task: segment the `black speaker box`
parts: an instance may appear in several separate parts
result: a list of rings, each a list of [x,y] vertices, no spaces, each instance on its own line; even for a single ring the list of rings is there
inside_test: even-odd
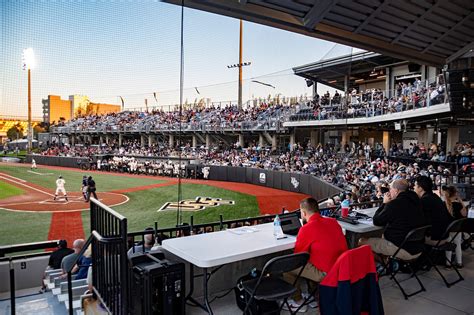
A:
[[[133,314],[150,315],[166,315],[170,314],[177,315],[185,315],[185,268],[184,263],[174,262],[164,259],[162,253],[156,254],[146,253],[144,254],[135,256],[131,261],[132,268],[131,291]]]

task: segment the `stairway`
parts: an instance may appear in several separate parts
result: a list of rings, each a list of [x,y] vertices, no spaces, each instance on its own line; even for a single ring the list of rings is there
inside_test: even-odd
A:
[[[68,285],[67,278],[62,278],[60,277],[62,273],[61,268],[56,270],[47,270],[46,275],[44,281],[45,286],[52,292],[54,298],[59,302],[64,304],[66,310],[69,310]],[[77,315],[82,315],[83,313],[81,308],[82,302],[82,298],[88,289],[87,281],[86,279],[74,280],[75,276],[73,274],[72,279],[73,309]]]

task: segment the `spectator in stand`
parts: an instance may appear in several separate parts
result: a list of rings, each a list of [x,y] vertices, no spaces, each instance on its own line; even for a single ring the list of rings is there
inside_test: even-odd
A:
[[[67,241],[65,240],[60,240],[58,243],[58,248],[54,251],[51,253],[46,271],[47,270],[61,269],[61,263],[64,257],[68,256],[74,252],[74,250],[67,247]],[[42,286],[39,292],[39,293],[43,293],[45,292],[47,287],[45,286],[44,282],[42,282]],[[43,277],[44,281],[45,277]]]
[[[73,243],[73,248],[72,248],[74,252],[64,257],[61,262],[61,267],[63,273],[61,277],[66,278],[67,276],[67,271],[73,267],[73,264],[76,259],[77,258],[85,243],[84,239],[76,239]]]
[[[86,279],[87,279],[88,271],[92,263],[92,248],[89,244],[89,246],[84,253],[84,255],[80,256],[77,262],[72,271],[73,274],[76,274],[75,280]]]
[[[447,227],[451,221],[447,208],[439,196],[433,193],[433,182],[428,176],[418,176],[415,182],[414,189],[421,201],[425,220],[425,225],[430,225],[432,226],[426,237],[425,242],[430,245],[435,245],[442,237]]]
[[[378,261],[385,261],[386,257],[393,255],[399,246],[400,246],[407,235],[412,229],[423,226],[425,221],[420,199],[414,192],[409,190],[409,184],[407,180],[403,179],[399,179],[392,182],[390,186],[390,191],[383,196],[383,203],[377,210],[373,218],[373,224],[377,226],[386,226],[384,233],[383,238],[364,238],[360,239],[360,245],[370,245]],[[396,256],[404,260],[411,260],[420,256],[424,246],[423,242],[411,242],[404,245]]]
[[[313,198],[307,198],[300,201],[301,216],[304,224],[300,229],[297,236],[294,251],[295,253],[304,252],[309,252],[310,258],[308,263],[301,273],[301,277],[308,279],[315,282],[320,282],[331,268],[339,256],[347,250],[347,243],[341,228],[335,219],[320,216],[318,202]],[[296,270],[284,275],[289,283],[293,283],[299,271],[300,270]],[[294,298],[289,300],[290,307],[294,310],[301,305],[294,300],[299,298],[298,293]],[[306,292],[302,296],[306,298]]]
[[[464,218],[467,216],[467,210],[455,187],[453,186],[443,186],[442,191],[447,209],[451,217],[451,220],[456,220]],[[462,259],[462,246],[461,248],[462,240],[462,233],[450,233],[449,240],[454,240],[454,244],[456,244],[455,257],[456,255],[456,264],[458,268],[463,268]],[[450,261],[452,261],[452,252],[447,250],[446,254],[446,258]]]
[[[155,244],[155,237],[153,233],[149,234],[145,234],[144,237],[144,242],[142,243],[138,243],[128,250],[127,255],[130,258],[134,256],[135,254],[140,253],[147,253],[152,249]],[[154,231],[154,228],[149,227],[144,230],[146,231]]]

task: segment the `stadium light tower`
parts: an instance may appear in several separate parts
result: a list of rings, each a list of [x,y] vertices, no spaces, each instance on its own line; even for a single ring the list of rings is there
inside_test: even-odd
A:
[[[247,62],[243,63],[242,60],[243,40],[243,22],[244,21],[240,20],[240,27],[239,48],[239,63],[237,64],[232,65],[228,65],[227,68],[239,68],[239,72],[238,91],[238,108],[242,110],[242,67],[244,66],[248,66],[252,63],[251,62]]]
[[[28,48],[23,50],[22,61],[23,70],[28,70],[28,129],[27,133],[28,147],[27,149],[29,154],[31,152],[33,135],[32,131],[31,106],[31,70],[35,68],[36,62],[34,52],[32,48]]]

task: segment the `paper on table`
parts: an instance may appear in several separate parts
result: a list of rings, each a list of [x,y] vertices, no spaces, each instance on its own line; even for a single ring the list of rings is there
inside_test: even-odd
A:
[[[369,225],[373,225],[373,221],[371,217],[370,219],[358,219],[357,221],[360,223]]]
[[[258,229],[254,227],[238,227],[240,228],[228,229],[226,230],[228,231],[235,234],[239,235],[248,234],[256,232],[258,232]]]
[[[368,216],[371,217],[374,215],[375,211],[372,209],[358,209],[356,210],[352,210],[355,212],[363,214]]]

